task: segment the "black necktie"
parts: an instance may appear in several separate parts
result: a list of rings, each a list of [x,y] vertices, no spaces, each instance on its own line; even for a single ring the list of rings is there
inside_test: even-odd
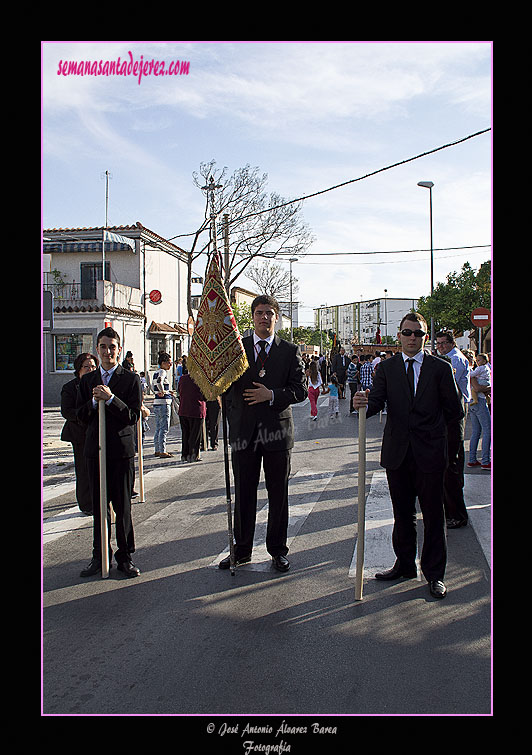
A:
[[[266,350],[267,342],[262,340],[257,343],[260,345],[260,350],[259,355],[262,355],[266,353]]]
[[[408,365],[407,372],[407,378],[409,385],[411,396],[413,399],[415,394],[414,385],[414,369],[413,367],[414,359],[411,358],[406,360]]]

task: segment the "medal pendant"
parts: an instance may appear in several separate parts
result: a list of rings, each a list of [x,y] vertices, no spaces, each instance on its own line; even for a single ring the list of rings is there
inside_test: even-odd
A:
[[[264,377],[266,373],[265,369],[261,369],[258,374],[259,376],[259,377],[263,378]]]

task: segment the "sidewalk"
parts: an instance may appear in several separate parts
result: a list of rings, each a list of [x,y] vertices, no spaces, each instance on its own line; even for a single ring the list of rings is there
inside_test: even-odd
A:
[[[61,414],[59,406],[44,406],[42,418],[42,480],[43,486],[56,485],[69,482],[74,483],[75,477],[72,443],[63,441],[60,438],[65,421]],[[162,459],[154,456],[153,434],[155,427],[155,421],[153,414],[148,420],[149,429],[145,436],[143,446],[143,454],[144,472],[149,471],[155,468],[161,468],[180,459],[181,447],[181,430],[179,425],[170,428],[167,439],[167,451],[174,454],[172,458]],[[151,411],[153,396],[148,396],[145,400],[146,405]],[[138,455],[135,462],[138,467]]]

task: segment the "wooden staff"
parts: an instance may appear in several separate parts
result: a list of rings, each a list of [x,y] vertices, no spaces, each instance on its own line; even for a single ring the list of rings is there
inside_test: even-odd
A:
[[[143,450],[142,429],[143,417],[141,412],[137,425],[137,442],[138,454],[139,476],[139,503],[145,503],[144,490],[143,461]]]
[[[223,433],[224,455],[225,476],[226,488],[227,511],[228,527],[228,535],[230,558],[230,565],[231,575],[235,576],[235,565],[234,544],[232,518],[232,510],[230,486],[229,465],[229,457],[227,431],[226,402],[225,394],[222,394],[222,423]]]
[[[101,574],[104,579],[109,577],[109,543],[108,530],[107,507],[108,507],[107,496],[106,461],[106,428],[105,401],[98,401],[99,421],[99,460],[100,482],[100,508],[101,530]]]
[[[364,406],[359,408],[359,431],[358,454],[358,520],[357,543],[357,551],[355,581],[355,600],[362,600],[363,584],[364,556],[365,526],[365,495],[366,473],[366,407]]]

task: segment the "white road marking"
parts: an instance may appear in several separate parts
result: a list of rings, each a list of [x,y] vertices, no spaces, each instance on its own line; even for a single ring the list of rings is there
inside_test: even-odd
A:
[[[465,474],[464,496],[470,524],[473,528],[488,564],[491,570],[491,529],[492,525],[491,508],[492,504],[491,481],[491,473],[488,472],[484,474]]]
[[[391,537],[393,525],[393,513],[385,471],[378,470],[373,473],[370,490],[366,500],[365,517],[364,566],[364,577],[374,577],[376,572],[387,570],[393,565],[395,558],[391,542]],[[357,537],[348,576],[354,578],[356,571],[357,547],[358,541]]]
[[[317,472],[310,468],[303,468],[293,475],[289,484],[289,517],[287,545],[292,542],[315,505],[319,500],[323,492],[334,475],[332,471]],[[252,559],[251,563],[241,566],[238,570],[265,571],[271,569],[271,555],[267,552],[265,541],[268,511],[268,504],[267,499],[265,504],[257,513]],[[217,568],[219,561],[229,555],[229,545],[209,566]]]
[[[60,514],[48,518],[43,522],[42,539],[43,546],[84,526],[92,527],[92,518],[81,513],[77,505],[65,510]],[[164,482],[180,475],[190,468],[190,464],[183,464],[177,467],[171,466],[153,469],[144,475],[144,489],[145,493]],[[43,489],[43,500],[50,500],[58,496],[75,489],[75,482],[73,483],[65,483],[55,486],[49,486],[53,490]],[[135,505],[135,498],[132,505]]]
[[[374,577],[375,573],[391,568],[396,559],[392,546],[393,512],[385,471],[378,470],[373,473],[370,490],[366,501],[364,563],[364,578]],[[470,523],[491,569],[491,479],[478,475],[465,475],[464,495]],[[357,544],[356,542],[349,571],[349,577],[355,577],[356,570]],[[418,580],[422,579],[418,560]],[[418,512],[418,518],[422,517]]]

